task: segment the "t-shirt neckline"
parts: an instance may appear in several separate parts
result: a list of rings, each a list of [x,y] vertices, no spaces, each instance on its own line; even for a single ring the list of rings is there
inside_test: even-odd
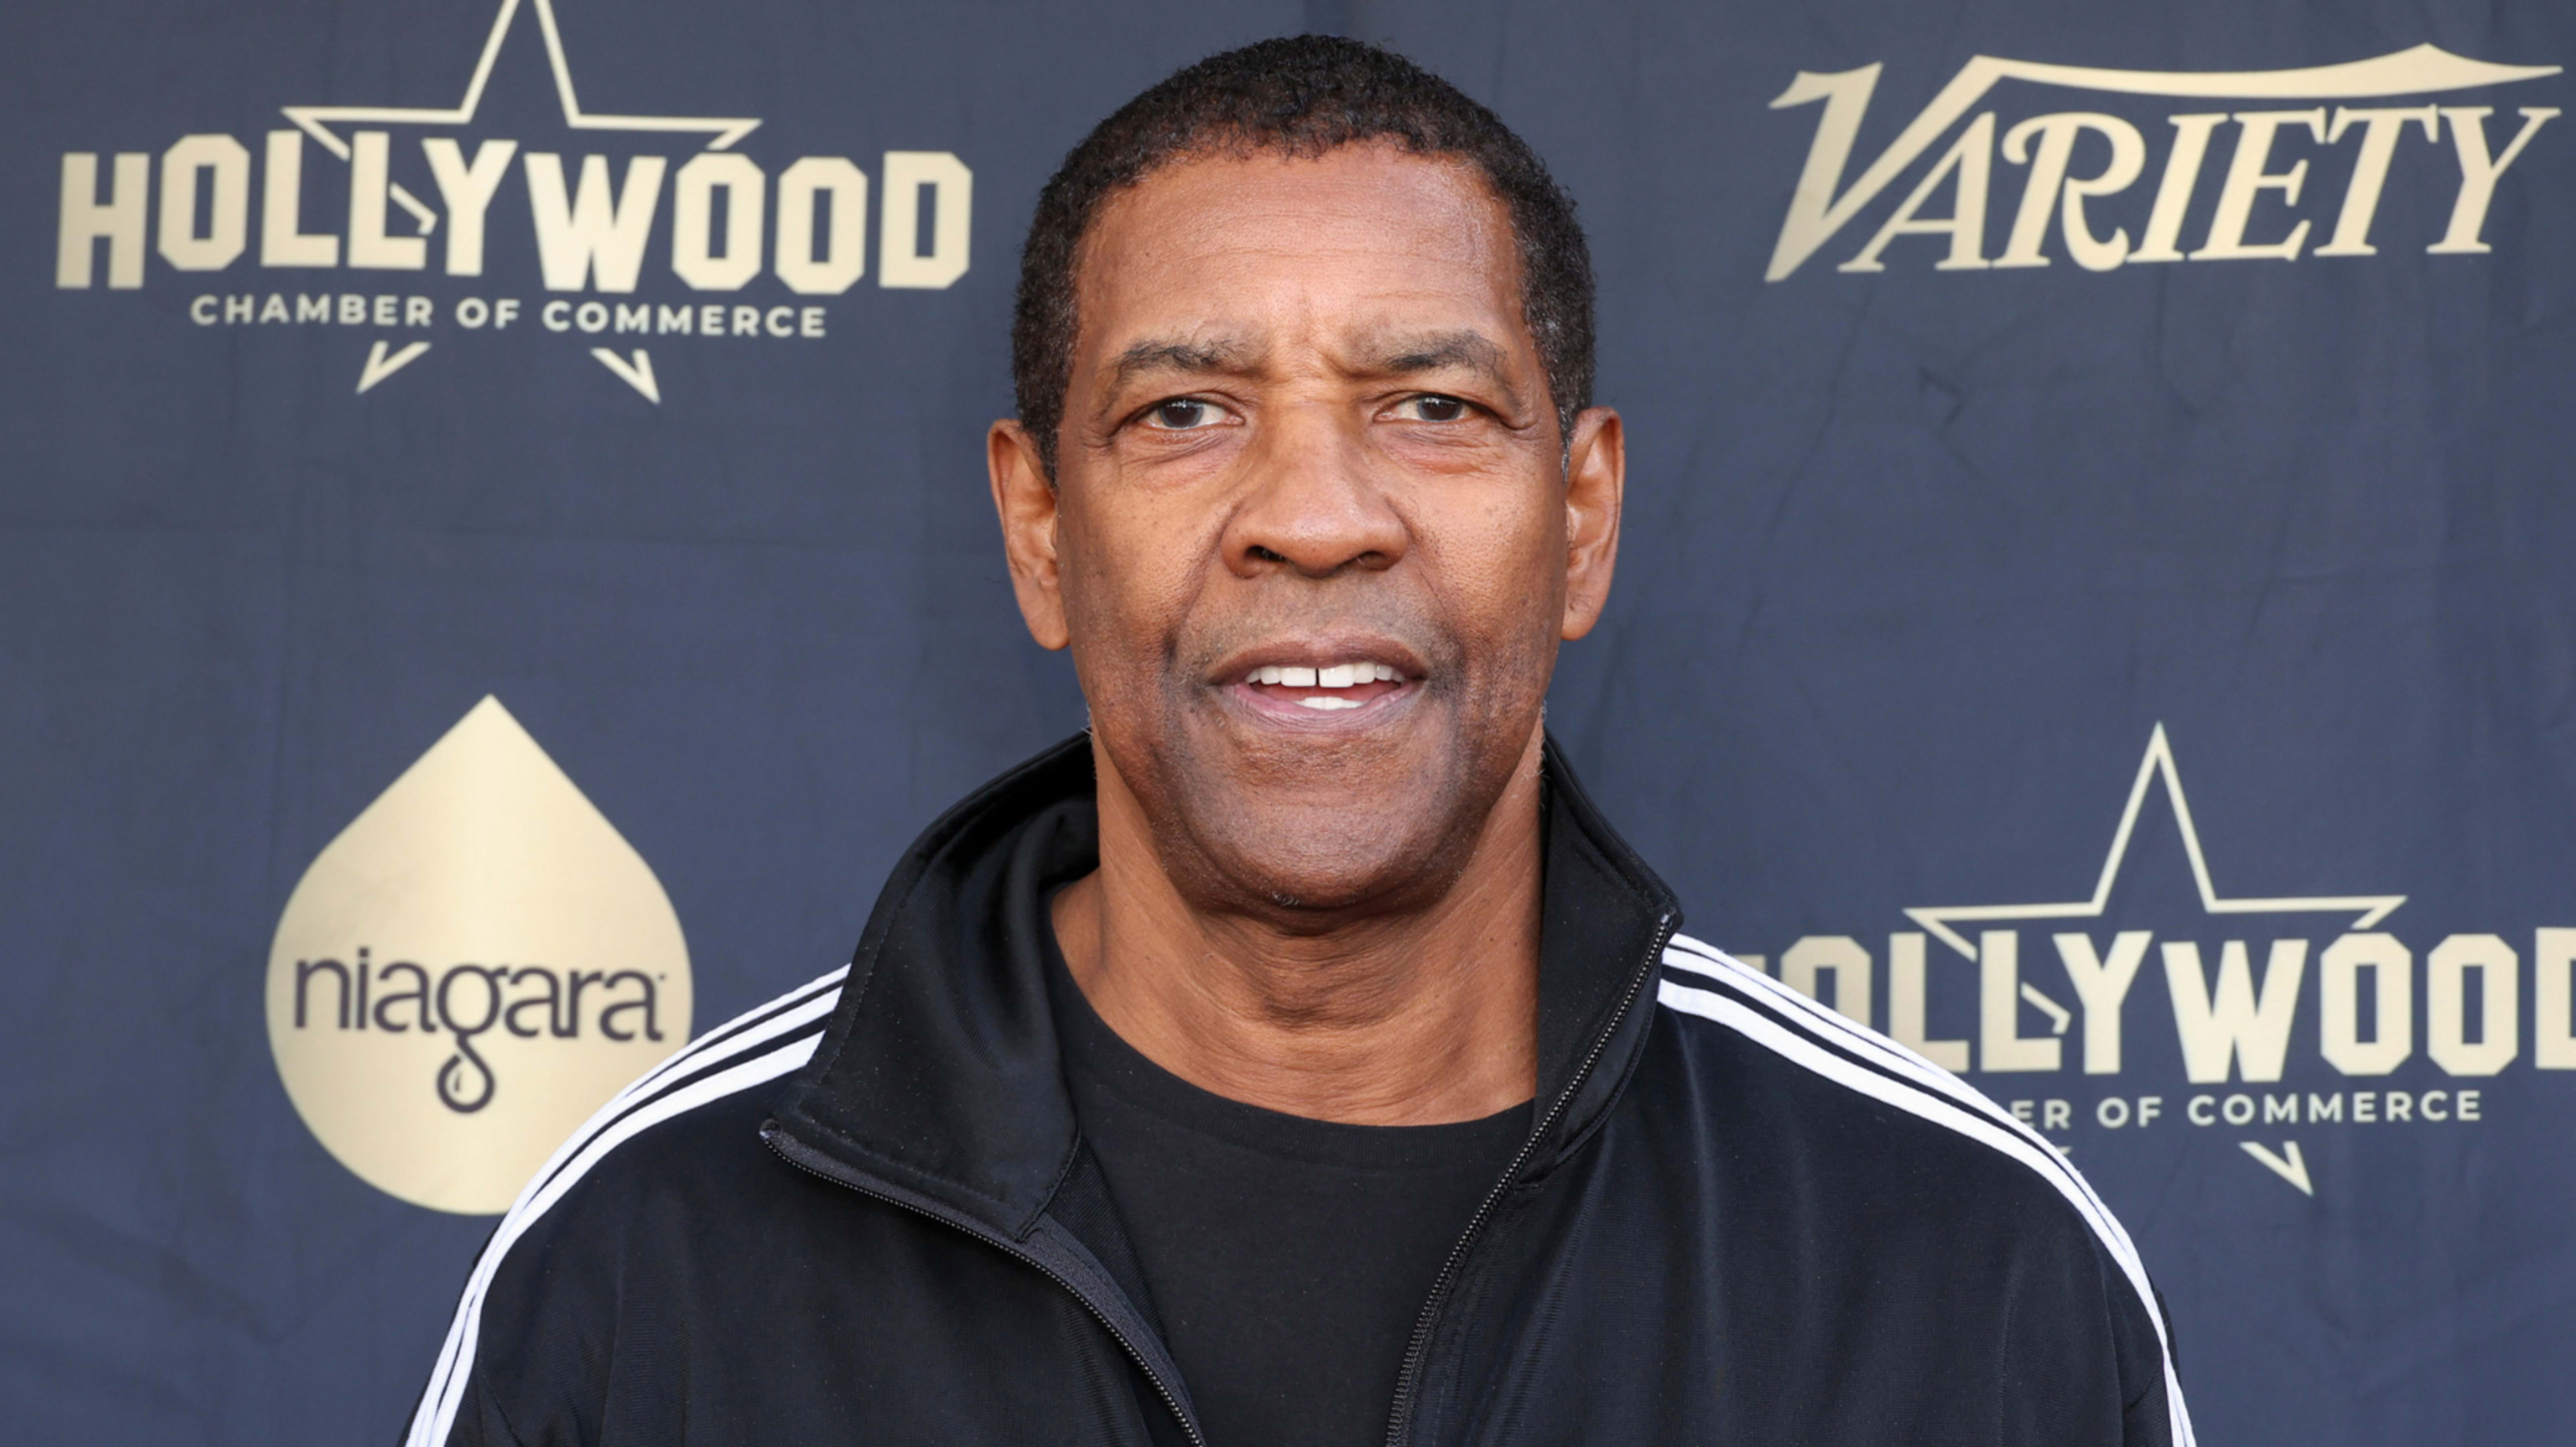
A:
[[[1068,1075],[1184,1130],[1265,1155],[1376,1173],[1447,1170],[1463,1157],[1480,1158],[1521,1140],[1528,1132],[1533,1103],[1525,1101],[1477,1120],[1417,1125],[1373,1125],[1315,1119],[1254,1105],[1211,1092],[1162,1067],[1119,1035],[1097,1012],[1074,979],[1048,927],[1043,943],[1049,990]]]

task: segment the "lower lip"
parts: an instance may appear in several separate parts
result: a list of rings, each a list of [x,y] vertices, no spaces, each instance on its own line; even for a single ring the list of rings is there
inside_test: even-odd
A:
[[[1417,681],[1396,682],[1383,680],[1346,689],[1332,690],[1237,682],[1226,689],[1247,709],[1260,717],[1307,726],[1346,727],[1374,723],[1418,691]],[[1317,708],[1300,701],[1308,696],[1346,700],[1355,707]]]

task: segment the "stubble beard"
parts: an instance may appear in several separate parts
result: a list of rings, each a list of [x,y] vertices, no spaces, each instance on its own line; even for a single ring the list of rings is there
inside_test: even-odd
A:
[[[1124,691],[1095,712],[1095,735],[1146,819],[1159,863],[1177,891],[1195,910],[1252,917],[1284,933],[1319,934],[1367,918],[1425,910],[1443,898],[1464,874],[1537,729],[1552,650],[1520,646],[1501,669],[1478,678],[1466,668],[1465,650],[1445,637],[1410,715],[1399,726],[1337,739],[1277,734],[1236,722],[1191,666],[1167,659],[1153,688]],[[1147,728],[1127,727],[1129,709],[1151,717]]]

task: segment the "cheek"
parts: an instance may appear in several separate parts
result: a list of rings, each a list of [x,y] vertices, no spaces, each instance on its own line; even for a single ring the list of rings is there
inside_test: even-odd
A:
[[[1564,587],[1564,518],[1551,486],[1502,483],[1489,479],[1449,497],[1436,516],[1424,516],[1417,539],[1440,582],[1441,603],[1464,640],[1498,665],[1519,665],[1535,641],[1542,649],[1556,634]]]
[[[1067,615],[1076,655],[1089,673],[1094,663],[1136,683],[1170,654],[1193,590],[1197,555],[1185,520],[1158,516],[1151,506],[1102,507],[1096,503],[1068,508],[1061,539]],[[1119,680],[1103,673],[1098,682],[1116,687]]]

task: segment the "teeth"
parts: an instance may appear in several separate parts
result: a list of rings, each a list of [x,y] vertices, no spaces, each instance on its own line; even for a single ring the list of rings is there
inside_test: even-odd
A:
[[[1403,674],[1388,664],[1358,661],[1317,668],[1289,665],[1263,665],[1249,671],[1246,681],[1262,685],[1301,688],[1345,689],[1373,682],[1403,682]],[[1350,706],[1334,700],[1332,707]]]
[[[1360,703],[1354,700],[1319,695],[1305,697],[1298,700],[1303,706],[1322,711],[1353,709],[1360,707]]]

